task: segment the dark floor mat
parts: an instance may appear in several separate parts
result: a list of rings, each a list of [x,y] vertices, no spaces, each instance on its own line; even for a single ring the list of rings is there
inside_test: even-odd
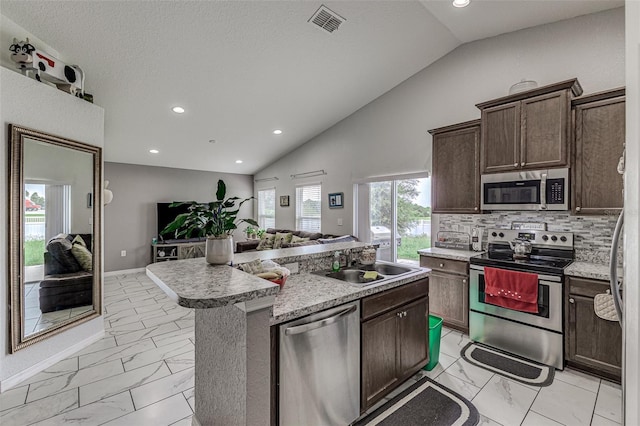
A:
[[[467,362],[503,376],[526,384],[541,387],[550,385],[553,381],[555,369],[553,367],[537,363],[518,356],[472,342],[470,342],[461,350],[461,357]]]
[[[452,425],[471,426],[478,425],[480,418],[478,411],[468,400],[438,383],[425,377],[360,421],[356,422],[354,426],[374,425],[389,426],[407,425],[446,426]]]

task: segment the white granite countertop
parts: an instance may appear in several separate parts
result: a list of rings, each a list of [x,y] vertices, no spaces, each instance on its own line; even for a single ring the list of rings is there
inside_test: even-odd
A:
[[[609,270],[609,265],[587,262],[575,261],[563,270],[566,276],[570,276],[595,279],[600,280],[609,281],[610,277]],[[623,270],[622,268],[618,268],[618,274],[619,278],[622,278]]]
[[[170,298],[180,305],[189,308],[213,308],[238,303],[276,294],[280,290],[278,285],[242,271],[225,265],[217,266],[207,264],[204,257],[184,260],[162,262],[148,265],[146,269],[147,275],[168,294]]]
[[[273,310],[272,325],[279,324],[355,300],[418,280],[429,276],[430,268],[420,268],[415,271],[390,280],[364,287],[358,286],[339,280],[308,273],[292,275],[288,277],[282,290],[277,294]]]
[[[214,266],[207,264],[204,258],[191,259],[156,263],[147,266],[146,270],[149,277],[168,294],[170,298],[180,305],[189,308],[213,308],[247,301],[276,294],[279,290],[279,286],[271,282],[226,265]],[[281,263],[294,262],[303,258],[326,257],[328,253],[369,246],[370,244],[358,242],[347,242],[309,246],[295,247],[282,249],[241,253],[234,256],[234,264],[246,263],[256,259],[274,259]]]
[[[418,253],[423,256],[427,256],[440,258],[447,259],[463,261],[469,261],[470,258],[484,253],[484,251],[475,251],[461,250],[441,248],[436,247],[432,247],[426,249],[418,250]]]
[[[260,251],[250,251],[235,254],[233,262],[236,265],[250,262],[256,259],[265,260],[278,260],[278,263],[285,263],[294,262],[303,258],[307,259],[317,257],[326,257],[328,252],[341,251],[348,249],[360,248],[376,246],[368,243],[358,242],[346,242],[340,243],[323,244]]]

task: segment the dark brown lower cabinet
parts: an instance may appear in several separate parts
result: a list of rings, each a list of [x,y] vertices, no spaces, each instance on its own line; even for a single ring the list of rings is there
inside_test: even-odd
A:
[[[565,350],[567,362],[569,366],[619,382],[621,378],[622,340],[622,331],[619,323],[605,320],[598,317],[594,311],[594,298],[596,294],[605,293],[609,286],[609,282],[581,278],[567,277],[565,304]]]
[[[361,411],[365,411],[428,363],[428,280],[426,279],[363,299],[363,319],[361,332],[362,348]],[[381,306],[380,301],[386,299],[390,301],[389,306]],[[375,311],[366,306],[375,307]]]
[[[467,262],[426,256],[420,256],[420,266],[431,268],[429,288],[429,309],[430,313],[443,319],[444,326],[456,329],[468,335],[469,323],[468,315],[469,311],[469,266]]]

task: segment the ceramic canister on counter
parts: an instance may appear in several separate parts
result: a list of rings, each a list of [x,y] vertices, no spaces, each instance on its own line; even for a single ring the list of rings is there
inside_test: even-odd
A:
[[[364,265],[368,265],[373,264],[375,263],[376,259],[377,250],[374,248],[366,248],[364,249],[363,249],[360,255],[360,263]]]

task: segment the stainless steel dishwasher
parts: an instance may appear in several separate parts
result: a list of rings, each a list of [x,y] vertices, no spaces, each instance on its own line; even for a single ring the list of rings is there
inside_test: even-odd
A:
[[[280,326],[279,361],[279,423],[284,426],[348,425],[358,417],[360,412],[360,302],[356,301],[293,321]]]

